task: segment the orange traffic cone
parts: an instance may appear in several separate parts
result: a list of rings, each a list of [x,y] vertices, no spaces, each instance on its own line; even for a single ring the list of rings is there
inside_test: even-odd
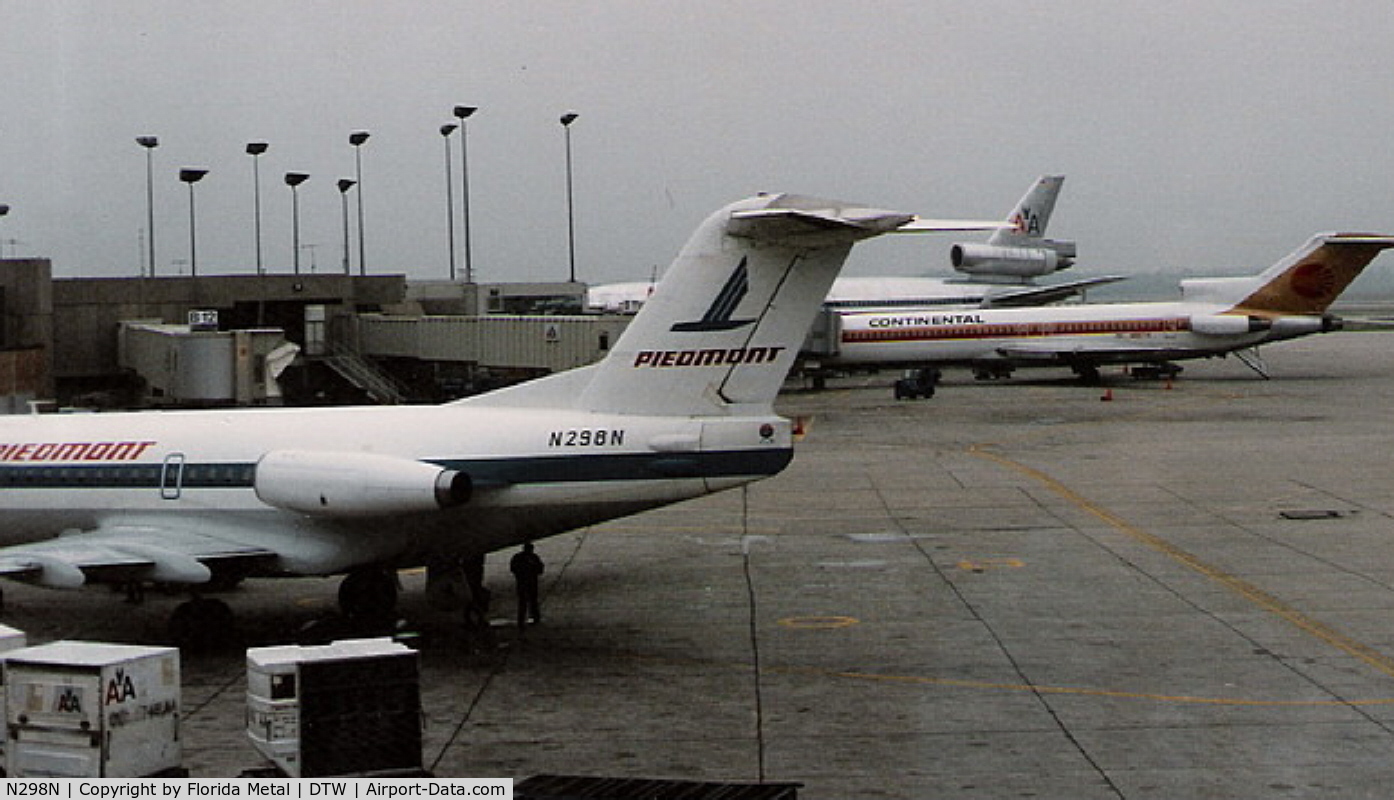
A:
[[[1101,397],[1100,400],[1104,402],[1108,402],[1113,400],[1113,393],[1111,388],[1107,388],[1104,393]]]

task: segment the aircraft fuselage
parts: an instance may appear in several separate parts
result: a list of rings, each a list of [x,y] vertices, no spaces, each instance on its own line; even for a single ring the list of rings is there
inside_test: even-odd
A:
[[[779,472],[793,456],[788,422],[776,416],[680,419],[548,409],[470,408],[449,405],[426,407],[249,410],[0,417],[0,543],[11,544],[48,538],[68,530],[120,529],[129,532],[172,526],[279,553],[273,571],[294,574],[331,574],[369,563],[420,564],[429,556],[478,554],[737,485]],[[377,456],[394,472],[400,461],[403,486],[355,485],[357,472],[323,490],[357,492],[358,498],[321,497],[324,508],[315,507],[322,475],[351,467],[355,459]],[[434,487],[416,475],[433,471],[467,476],[468,499],[447,508],[399,502],[391,492],[410,491],[428,498]],[[274,453],[311,454],[304,469],[267,479]],[[334,501],[369,503],[351,513],[337,513]],[[372,506],[374,492],[386,493],[380,514]],[[267,480],[303,485],[270,485]]]
[[[1323,330],[1331,321],[1315,316],[1256,320],[1242,314],[1225,313],[1226,307],[1178,302],[1174,303],[1086,304],[1024,309],[976,309],[845,314],[840,319],[839,352],[829,363],[853,365],[911,363],[976,364],[996,362],[1018,364],[1061,362],[1073,359],[1097,363],[1211,356]]]

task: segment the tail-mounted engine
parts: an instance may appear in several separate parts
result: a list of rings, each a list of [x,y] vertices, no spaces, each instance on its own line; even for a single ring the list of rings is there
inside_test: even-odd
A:
[[[990,275],[1020,278],[1043,276],[1066,268],[1074,263],[1076,248],[1074,241],[1041,240],[1039,246],[1027,247],[966,243],[953,244],[950,251],[950,259],[953,267],[960,272],[977,275]]]
[[[256,495],[262,502],[278,508],[312,515],[334,517],[381,516],[402,513],[434,511],[459,506],[468,502],[472,493],[472,481],[467,474],[428,463],[392,456],[364,453],[281,450],[266,453],[257,464],[254,485]]]
[[[1207,315],[1194,315],[1190,318],[1189,325],[1191,331],[1198,334],[1223,336],[1238,335],[1268,331],[1272,326],[1272,321],[1263,317],[1234,314],[1209,314]]]

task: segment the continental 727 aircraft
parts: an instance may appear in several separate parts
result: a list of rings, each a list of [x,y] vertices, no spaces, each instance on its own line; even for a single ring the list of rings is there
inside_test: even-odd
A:
[[[838,366],[903,366],[928,370],[944,366],[970,366],[981,377],[1004,376],[1016,367],[1067,366],[1086,378],[1097,378],[1100,364],[1144,364],[1143,371],[1171,377],[1181,370],[1172,361],[1233,353],[1262,376],[1268,374],[1255,349],[1261,344],[1340,329],[1342,321],[1326,312],[1332,302],[1382,250],[1394,246],[1394,236],[1331,233],[1314,235],[1306,244],[1257,276],[1182,280],[1182,301],[1110,304],[1082,304],[1042,308],[848,314],[839,316],[840,328],[834,335],[838,352],[823,363]]]
[[[422,566],[446,574],[489,552],[758,480],[780,472],[792,458],[791,424],[773,411],[773,401],[817,309],[854,242],[891,232],[993,229],[1001,223],[949,223],[793,195],[763,195],[730,205],[707,218],[680,253],[652,297],[601,363],[440,406],[7,416],[0,426],[0,575],[58,589],[94,583],[203,585],[250,576],[345,576],[339,598],[346,613],[390,610],[396,600],[395,568]],[[227,628],[232,613],[223,602],[199,597],[176,608],[169,631],[177,642]]]

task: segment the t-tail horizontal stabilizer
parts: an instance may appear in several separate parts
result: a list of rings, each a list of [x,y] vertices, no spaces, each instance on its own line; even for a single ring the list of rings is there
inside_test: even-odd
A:
[[[589,411],[630,414],[696,416],[768,411],[794,360],[813,317],[855,242],[892,232],[999,228],[1003,223],[934,222],[906,213],[869,208],[844,202],[787,194],[757,196],[732,204],[709,216],[692,236],[605,360],[587,370],[560,375],[480,398],[480,403],[572,408]]]

